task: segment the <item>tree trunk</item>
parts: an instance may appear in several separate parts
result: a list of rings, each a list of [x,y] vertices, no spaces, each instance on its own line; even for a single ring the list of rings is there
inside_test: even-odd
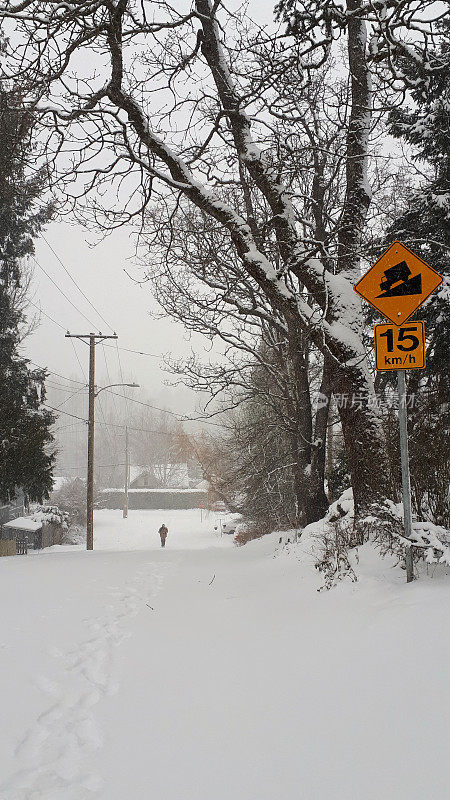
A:
[[[381,418],[370,401],[375,397],[369,376],[365,374],[365,370],[347,369],[334,369],[333,380],[333,390],[342,426],[345,446],[351,477],[355,506],[355,516],[356,520],[365,516],[373,505],[381,502],[392,495],[389,464]]]
[[[331,502],[330,481],[334,466],[334,461],[335,443],[334,445],[335,434],[333,421],[334,401],[333,396],[331,392],[328,413],[327,429],[326,448],[326,478],[328,490],[328,501]]]
[[[327,509],[328,504],[324,489],[324,473],[327,408],[324,421],[323,409],[320,409],[313,440],[313,425],[308,362],[308,344],[297,320],[288,320],[290,357],[293,368],[293,398],[292,409],[296,428],[292,446],[295,465],[293,468],[299,523],[302,527],[323,517]],[[327,372],[326,381],[329,386],[329,376]],[[321,431],[325,425],[325,432]]]
[[[354,284],[361,274],[359,269],[362,237],[371,196],[367,175],[368,157],[368,139],[370,130],[372,97],[371,78],[366,61],[366,26],[361,12],[362,0],[347,0],[348,22],[348,59],[351,83],[351,109],[347,139],[346,180],[346,192],[340,226],[337,272]],[[355,505],[355,520],[363,518],[374,505],[391,495],[389,463],[381,418],[375,406],[373,384],[361,346],[362,359],[340,366],[334,365],[332,372],[332,388],[339,412],[350,471]],[[348,327],[360,338],[363,322],[361,312],[354,304]],[[333,321],[341,321],[334,309]]]
[[[314,439],[312,447],[310,492],[310,501],[308,511],[309,521],[315,521],[325,515],[328,507],[328,500],[324,489],[325,477],[327,431],[331,394],[331,372],[329,362],[325,357],[323,367],[318,406],[316,413],[314,429]]]

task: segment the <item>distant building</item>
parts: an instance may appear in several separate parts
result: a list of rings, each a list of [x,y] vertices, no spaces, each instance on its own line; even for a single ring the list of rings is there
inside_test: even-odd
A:
[[[187,463],[167,463],[165,464],[155,464],[145,467],[132,467],[130,471],[130,489],[197,489],[200,483],[204,483],[197,467]]]
[[[208,493],[208,483],[202,479],[199,465],[192,463],[176,463],[174,464],[154,464],[147,467],[131,467],[128,499],[129,509],[187,509],[205,507]],[[123,489],[104,489],[101,493],[99,506],[103,508],[117,509],[123,507]]]
[[[1,539],[6,540],[12,540],[16,541],[20,539],[26,539],[28,546],[38,549],[42,546],[42,521],[36,521],[29,517],[23,517],[23,516],[2,524],[1,531]]]
[[[165,489],[135,488],[128,491],[128,506],[130,510],[159,509],[177,510],[197,508],[206,508],[208,493],[206,488],[180,489]],[[105,489],[101,491],[97,507],[111,509],[123,509],[124,495],[123,490],[111,489]]]

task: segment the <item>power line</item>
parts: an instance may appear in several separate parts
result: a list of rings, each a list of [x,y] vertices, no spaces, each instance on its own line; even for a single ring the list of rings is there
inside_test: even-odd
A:
[[[213,422],[206,419],[198,418],[193,418],[181,415],[166,408],[157,407],[155,406],[127,395],[127,400],[133,403],[136,403],[145,407],[162,412],[175,417],[180,423],[199,421],[209,425],[211,425],[222,428],[223,424]],[[119,397],[123,396],[108,389],[105,389],[105,393],[115,395]]]
[[[173,436],[178,435],[178,432],[163,431],[159,431],[147,429],[137,428],[128,426],[129,430],[154,434],[161,435]],[[82,421],[87,424],[88,420],[78,416],[70,413],[64,410],[50,406],[46,404],[43,404],[43,407],[49,410],[55,411],[59,414],[65,414],[65,415]],[[126,425],[110,423],[105,421],[101,422],[96,420],[95,425],[103,425],[108,427],[119,428],[125,429]]]
[[[36,259],[34,256],[32,256],[33,260],[42,271],[48,278],[55,287],[70,304],[89,324],[95,328],[98,326],[90,320],[70,299],[63,290],[62,290],[51,276],[42,266]]]
[[[117,339],[115,342],[120,374],[120,378],[123,385],[125,383],[123,375],[122,367],[121,363],[120,354],[117,345]],[[125,387],[123,386],[122,388],[123,396],[125,400],[125,409],[128,417],[128,401],[127,403],[128,398],[125,392]]]
[[[117,344],[115,348],[121,351],[128,352],[145,356],[157,358],[161,358],[161,354],[154,354],[142,351],[138,351],[133,349],[121,347],[120,348]],[[114,348],[114,345],[110,345],[106,344],[103,346],[106,347]]]
[[[73,339],[75,337],[72,337],[71,340],[73,348],[81,370],[85,377],[85,373],[74,344]],[[104,411],[100,399],[98,398],[98,405],[104,424],[106,421]],[[109,440],[110,448],[116,452],[116,448],[111,438],[109,431],[107,431],[107,435]],[[105,363],[109,380],[109,371],[105,357]]]
[[[88,384],[88,380],[85,372],[76,349],[72,338],[71,337],[71,341],[72,347],[74,352],[79,366],[83,376],[85,379],[85,385]]]
[[[175,412],[143,402],[131,397],[125,397],[125,399],[152,409],[160,411],[176,417],[179,421],[183,421],[183,418]],[[42,367],[31,360],[30,362],[41,369],[45,369],[50,374],[55,375],[66,380],[81,384],[82,384],[85,389],[87,385],[87,380],[84,382],[72,379],[47,369],[46,367]],[[122,398],[122,395],[109,389],[105,389],[106,393]],[[74,351],[83,375],[85,374],[77,352],[74,346]],[[60,387],[69,389],[69,387]]]
[[[69,378],[56,372],[50,370],[46,367],[44,367],[29,359],[28,359],[30,363],[39,368],[40,369],[44,370],[48,373],[52,375],[56,375],[56,376],[68,381],[75,383],[82,384],[83,386],[87,385],[86,381],[80,381],[75,379]]]
[[[179,436],[179,431],[166,431],[146,429],[132,426],[126,426],[125,424],[117,424],[104,421],[102,422],[96,420],[95,425],[103,425],[108,427],[125,429],[126,427],[130,430],[138,432],[141,432],[164,436]],[[43,407],[56,412],[79,420],[87,424],[88,420],[60,409],[44,404]]]
[[[111,379],[106,354],[104,342],[101,343],[106,370],[108,382],[110,384],[114,383]],[[114,395],[113,400],[114,410],[117,417],[118,415],[118,410],[116,401]]]
[[[144,402],[132,397],[126,397],[125,399],[149,408],[163,412],[175,417],[180,422],[187,422],[198,421],[209,425],[213,425],[217,427],[225,427],[221,424],[199,418],[195,419],[181,416],[175,412],[169,410],[165,408],[158,407]],[[50,374],[61,378],[65,380],[80,384],[85,388],[87,387],[87,380],[85,382],[73,379],[52,371],[30,360],[30,363],[39,368],[45,370]],[[121,394],[114,392],[109,389],[105,389],[105,392],[116,396],[122,398]],[[75,349],[74,348],[78,362],[84,375],[84,371]],[[135,428],[134,430],[144,430],[145,432],[156,433],[161,433],[157,431],[147,431],[147,429],[139,429]],[[110,423],[104,423],[116,427],[125,427],[125,425],[119,425],[115,426]],[[61,388],[71,388],[62,386]]]
[[[102,320],[105,324],[113,330],[112,326],[109,324],[103,316],[93,304],[89,298],[84,292],[74,278],[62,261],[58,254],[57,254],[52,246],[45,237],[41,233],[41,237],[46,243],[66,273],[72,281],[78,290],[85,299],[96,313]]]
[[[111,438],[110,431],[106,427],[106,432],[110,443],[111,451],[113,452],[115,457],[117,457],[117,444],[116,440]],[[109,384],[114,383],[111,379],[106,354],[104,342],[102,341],[101,343],[105,365]],[[117,405],[115,397],[113,397],[114,410],[116,418],[119,416]],[[101,403],[99,403],[100,410],[103,421],[106,422],[106,416],[104,412],[103,407]]]
[[[151,409],[160,411],[168,414],[175,417],[179,421],[183,421],[183,417],[178,414],[177,413],[164,408],[158,407],[132,397],[126,396],[125,399]],[[122,398],[123,395],[105,388],[105,392],[108,394],[114,395]]]
[[[53,433],[58,433],[64,430],[68,430],[69,429],[73,430],[74,428],[82,426],[81,425],[81,423],[69,423],[68,425],[62,426],[58,428],[53,430]]]
[[[132,431],[148,433],[157,435],[170,436],[178,436],[178,431],[162,431],[147,429],[140,428],[127,425],[123,424],[117,424],[105,422],[98,422],[98,421],[94,424],[99,425],[107,425],[108,427],[119,428],[125,429],[127,426],[129,431],[132,430]]]
[[[37,305],[37,304],[30,300],[27,301],[32,305],[42,314],[46,317],[52,322],[56,325],[63,330],[67,329],[61,324],[54,319],[46,312],[42,309],[42,307]]]
[[[45,384],[45,386],[51,389],[51,390],[68,391],[72,391],[70,390],[74,388],[73,387],[66,385],[56,383],[51,379],[46,379]],[[87,386],[83,386],[82,388],[86,388],[87,390]]]
[[[107,436],[110,446],[110,450],[114,451],[114,455],[118,454],[116,448],[116,443],[112,441],[111,435],[109,430],[106,430]],[[103,421],[103,425],[107,426],[106,418],[101,401],[99,397],[96,397],[98,405]]]
[[[57,408],[57,410],[60,410],[62,406],[74,397],[78,395],[79,395],[80,392],[84,391],[85,387],[81,387],[78,389],[62,401],[62,402]]]
[[[85,419],[76,415],[70,413],[64,410],[60,410],[57,408],[52,407],[46,404],[43,404],[43,407],[49,410],[55,411],[59,414],[61,413],[76,419],[80,420],[85,423],[89,422]]]
[[[43,310],[42,306],[38,305],[29,299],[28,302],[32,305],[42,314],[58,327],[66,332],[67,327],[63,325],[52,317],[52,316]],[[134,349],[122,347],[117,346],[117,349],[121,351],[136,354],[143,356],[157,358],[161,358],[161,354],[156,354],[150,353],[143,351],[139,351]],[[114,345],[103,344],[103,347],[114,348],[116,349]]]

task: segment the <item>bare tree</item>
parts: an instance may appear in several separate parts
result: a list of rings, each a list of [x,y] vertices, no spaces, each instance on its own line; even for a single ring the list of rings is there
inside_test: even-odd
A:
[[[321,437],[313,435],[313,414],[310,386],[313,373],[320,371],[320,354],[316,351],[312,354],[307,332],[286,323],[269,303],[255,282],[243,273],[241,265],[220,227],[201,215],[179,205],[179,214],[171,216],[171,225],[163,225],[160,214],[151,216],[152,235],[144,234],[149,253],[160,254],[159,266],[146,271],[155,295],[164,311],[182,322],[189,329],[201,333],[208,338],[221,340],[223,347],[222,357],[217,362],[205,361],[193,354],[191,359],[171,363],[170,368],[177,378],[194,389],[207,393],[216,401],[215,412],[234,408],[258,397],[259,405],[265,405],[290,440],[288,460],[294,479],[299,525],[321,517],[327,507],[323,470],[316,480],[312,481],[312,462],[317,463],[316,450],[325,451],[325,431]],[[143,259],[148,263],[147,248]]]

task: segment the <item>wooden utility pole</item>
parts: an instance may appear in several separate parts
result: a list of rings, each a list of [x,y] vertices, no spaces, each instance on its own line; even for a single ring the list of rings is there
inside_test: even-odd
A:
[[[90,333],[89,342],[89,403],[88,426],[87,478],[87,535],[86,544],[87,550],[93,550],[93,515],[94,493],[94,428],[95,396],[95,335]]]
[[[89,406],[88,429],[88,452],[87,475],[87,515],[86,538],[86,550],[93,550],[93,521],[94,499],[94,438],[95,404],[96,391],[95,390],[95,347],[97,343],[106,339],[118,339],[117,334],[110,335],[96,334],[92,333],[84,335],[75,335],[67,333],[65,338],[76,338],[84,341],[89,340]]]
[[[125,429],[125,472],[124,493],[124,497],[123,518],[128,518],[128,499],[129,477],[129,460],[128,437],[128,426]]]

